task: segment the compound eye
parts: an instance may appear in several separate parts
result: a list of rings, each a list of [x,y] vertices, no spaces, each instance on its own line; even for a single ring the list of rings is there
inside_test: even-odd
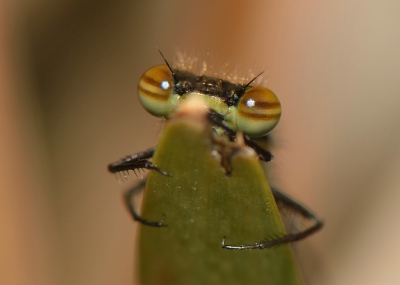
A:
[[[174,83],[174,79],[170,70],[167,65],[160,65],[152,68],[145,72],[142,76],[139,82],[138,87],[138,96],[141,103],[146,110],[153,115],[159,117],[166,117],[170,114],[171,106],[171,100],[173,92]]]
[[[237,128],[250,137],[260,137],[267,134],[269,132],[276,126],[280,119],[281,115],[281,105],[277,96],[270,90],[264,87],[258,86],[251,87],[245,91],[244,95],[240,99],[237,108]]]

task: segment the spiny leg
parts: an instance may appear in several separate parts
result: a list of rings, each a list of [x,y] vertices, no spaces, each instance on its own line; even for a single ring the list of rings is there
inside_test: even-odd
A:
[[[303,239],[317,231],[322,228],[323,222],[312,212],[306,207],[292,198],[286,194],[280,191],[275,188],[271,188],[273,194],[277,203],[282,203],[283,206],[289,208],[295,213],[301,216],[305,219],[312,222],[313,224],[305,229],[297,232],[291,233],[290,232],[285,235],[280,237],[278,236],[263,240],[257,243],[248,245],[231,245],[225,244],[225,236],[222,241],[222,246],[224,249],[239,250],[262,249],[269,248],[278,245],[291,242],[297,241]]]
[[[155,151],[155,146],[143,152],[140,152],[136,154],[128,156],[124,158],[108,165],[108,170],[113,173],[123,173],[126,171],[132,170],[133,171],[145,168],[151,170],[151,169],[155,170],[164,175],[169,175],[168,173],[157,167],[151,162],[149,160],[153,155]]]
[[[124,193],[124,200],[125,204],[132,216],[134,220],[139,222],[145,225],[157,227],[165,226],[167,226],[163,224],[163,218],[159,221],[155,222],[150,222],[145,219],[144,219],[137,213],[136,208],[133,201],[133,197],[144,189],[146,183],[146,179],[145,179]]]

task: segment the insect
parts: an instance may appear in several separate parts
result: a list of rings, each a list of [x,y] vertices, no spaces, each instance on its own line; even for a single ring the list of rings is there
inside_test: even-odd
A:
[[[244,84],[237,84],[221,79],[204,75],[200,76],[185,71],[173,69],[161,53],[166,65],[155,66],[144,73],[139,82],[138,89],[139,100],[145,109],[154,116],[161,117],[168,119],[173,118],[181,103],[192,97],[199,97],[205,102],[203,107],[206,111],[208,120],[216,137],[224,138],[231,142],[242,140],[244,145],[254,150],[260,160],[266,162],[274,160],[272,154],[257,143],[256,139],[267,135],[279,122],[281,115],[281,105],[279,99],[272,91],[264,87],[251,85],[258,76]],[[238,250],[265,249],[281,244],[297,241],[306,237],[320,229],[323,225],[322,221],[307,208],[279,190],[271,188],[273,195],[282,213],[286,211],[291,216],[307,222],[305,226],[296,226],[294,230],[289,229],[286,234],[272,238],[258,237],[262,241],[249,244],[228,244],[225,237],[220,241],[223,249]],[[157,150],[155,146],[145,151],[128,156],[109,165],[109,171],[125,176],[129,170],[135,172],[144,169],[158,172],[166,177],[174,175],[152,163],[151,159]],[[124,197],[126,205],[134,220],[151,227],[166,227],[163,219],[152,221],[145,219],[138,213],[132,200],[134,196],[144,188],[146,181],[142,181],[138,185],[126,192]],[[222,157],[222,164],[228,177],[234,170],[231,166],[230,161],[233,152],[228,150],[228,154],[223,154],[224,143],[219,151]]]

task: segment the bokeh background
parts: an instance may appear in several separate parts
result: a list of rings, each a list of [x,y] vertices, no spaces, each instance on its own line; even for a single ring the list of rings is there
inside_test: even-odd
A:
[[[167,58],[174,58],[177,50],[193,56],[202,55],[217,70],[219,65],[246,73],[251,68],[256,72],[265,71],[263,78],[267,86],[280,96],[284,110],[282,121],[273,133],[275,145],[271,181],[313,209],[327,224],[322,231],[295,246],[308,284],[400,284],[400,229],[398,225],[400,194],[400,2],[390,0],[284,1],[179,1],[35,0],[0,0],[0,284],[77,284],[133,284],[135,226],[122,204],[121,192],[131,184],[119,185],[113,175],[107,173],[105,165],[123,156],[142,150],[155,144],[162,125],[142,109],[136,96],[136,86],[140,76],[147,68],[163,62],[156,49],[160,48]]]

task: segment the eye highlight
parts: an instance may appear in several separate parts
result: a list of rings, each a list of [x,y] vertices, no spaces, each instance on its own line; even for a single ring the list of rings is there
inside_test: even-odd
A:
[[[170,114],[171,110],[171,101],[173,93],[174,79],[170,70],[167,65],[160,65],[152,68],[145,72],[142,76],[139,82],[138,87],[138,96],[141,103],[146,110],[153,115],[159,117],[166,117]]]
[[[240,99],[237,106],[237,128],[246,134],[251,137],[259,137],[265,135],[275,127],[279,121],[281,116],[281,105],[279,99],[272,91],[267,88],[259,86],[255,86],[246,90],[244,94]]]

